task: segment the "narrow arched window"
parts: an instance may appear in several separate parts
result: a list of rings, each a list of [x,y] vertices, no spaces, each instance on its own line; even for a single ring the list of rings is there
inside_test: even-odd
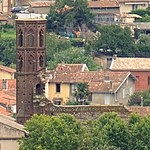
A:
[[[39,66],[42,67],[43,67],[44,59],[43,61],[43,57],[42,54],[39,58]]]
[[[19,40],[18,38],[19,43],[19,47],[22,47],[23,45],[23,33],[20,29],[19,34]]]
[[[20,55],[18,62],[18,71],[21,72],[23,67],[23,59]]]
[[[32,47],[35,46],[34,32],[33,30],[29,30],[28,32],[27,39],[27,45],[28,47]]]
[[[36,86],[36,95],[41,95],[41,86],[42,85],[38,84]]]
[[[43,35],[43,31],[41,30],[39,33],[39,46],[42,47],[43,47],[43,43],[44,39]]]

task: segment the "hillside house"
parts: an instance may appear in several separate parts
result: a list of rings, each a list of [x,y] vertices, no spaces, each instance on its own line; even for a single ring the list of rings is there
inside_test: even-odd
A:
[[[115,71],[130,71],[137,79],[136,83],[135,84],[135,88],[136,92],[147,90],[149,89],[150,85],[150,58],[121,58],[117,57],[113,59],[110,67],[110,70]]]
[[[111,1],[105,0],[107,1],[88,1],[88,7],[92,14],[93,13],[95,14],[94,23],[98,23],[96,24],[103,23],[112,23],[117,22],[118,18],[117,20],[117,14],[120,14],[120,7],[118,2],[114,0],[115,1]]]
[[[35,2],[29,2],[29,11],[32,12],[39,14],[48,14],[50,9],[50,6],[54,4],[56,2],[54,1],[37,1]]]
[[[121,14],[125,14],[131,12],[133,10],[142,9],[146,9],[149,5],[150,1],[148,0],[118,0],[120,7],[120,12]]]
[[[62,104],[66,103],[69,99],[73,99],[74,97],[74,93],[76,86],[77,83],[87,83],[89,87],[90,94],[90,98],[89,101],[91,101],[91,104],[116,104],[114,105],[125,104],[126,106],[129,96],[133,94],[135,90],[134,84],[136,80],[134,76],[132,76],[130,72],[120,72],[100,71],[85,71],[83,72],[55,72],[48,81],[48,85],[46,91],[48,91],[47,93],[47,97],[55,102],[56,101],[60,101],[61,105]]]

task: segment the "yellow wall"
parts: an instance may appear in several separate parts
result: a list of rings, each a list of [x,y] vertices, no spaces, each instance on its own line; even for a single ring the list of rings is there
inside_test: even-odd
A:
[[[130,4],[120,3],[120,13],[128,13],[132,11],[132,4]],[[138,5],[138,9],[146,9],[148,7],[148,3],[145,2],[145,6],[141,4],[143,4],[143,3]]]
[[[14,78],[13,74],[3,71],[0,71],[0,79],[14,79]]]
[[[62,104],[63,104],[69,99],[70,95],[70,84],[63,84],[65,83],[61,84],[60,91],[60,93],[56,93],[56,84],[54,83],[49,83],[48,87],[48,91],[47,94],[49,99],[52,100],[54,98],[63,98],[63,100]]]

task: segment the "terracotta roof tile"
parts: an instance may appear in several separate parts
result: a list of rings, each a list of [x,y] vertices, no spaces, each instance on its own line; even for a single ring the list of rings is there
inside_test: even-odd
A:
[[[6,16],[2,15],[0,15],[0,21],[8,21],[8,18]]]
[[[107,0],[105,1],[89,1],[88,3],[88,7],[90,8],[101,7],[99,8],[108,7],[120,7],[118,2],[114,0],[112,1]]]
[[[150,0],[118,0],[118,2],[150,2]]]
[[[60,73],[56,72],[52,79],[49,80],[50,83],[88,83],[89,85],[89,90],[92,92],[115,92],[118,87],[119,87],[126,77],[130,75],[130,73],[128,72],[121,72],[103,71],[90,71],[86,72],[79,72],[75,73],[65,72]]]
[[[14,73],[16,70],[9,67],[4,66],[0,65],[0,71],[6,71],[4,72]]]
[[[41,1],[37,2],[29,2],[29,4],[33,7],[46,7],[50,6],[56,2],[54,1]]]
[[[56,71],[63,72],[77,72],[88,71],[88,69],[86,65],[87,64],[58,64],[56,68]]]
[[[150,58],[120,58],[116,57],[118,58],[114,59],[113,60],[110,67],[111,70],[131,70],[129,71],[134,70],[141,70],[150,71]]]
[[[0,106],[0,116],[2,114],[3,115],[10,116],[12,114],[8,112],[7,112],[6,108],[2,106]]]
[[[10,89],[8,90],[0,91],[0,103],[2,103],[6,105],[15,105],[16,103],[16,89]]]

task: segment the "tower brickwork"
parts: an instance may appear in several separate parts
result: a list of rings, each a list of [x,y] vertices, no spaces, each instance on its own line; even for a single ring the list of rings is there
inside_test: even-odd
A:
[[[33,98],[34,94],[38,95],[42,95],[44,85],[42,83],[40,76],[40,74],[45,73],[45,69],[46,45],[45,40],[46,42],[46,19],[17,19],[16,22],[16,84],[17,92],[16,90],[17,111],[17,122],[21,124],[24,124],[28,118],[29,119],[34,114],[33,109]]]

